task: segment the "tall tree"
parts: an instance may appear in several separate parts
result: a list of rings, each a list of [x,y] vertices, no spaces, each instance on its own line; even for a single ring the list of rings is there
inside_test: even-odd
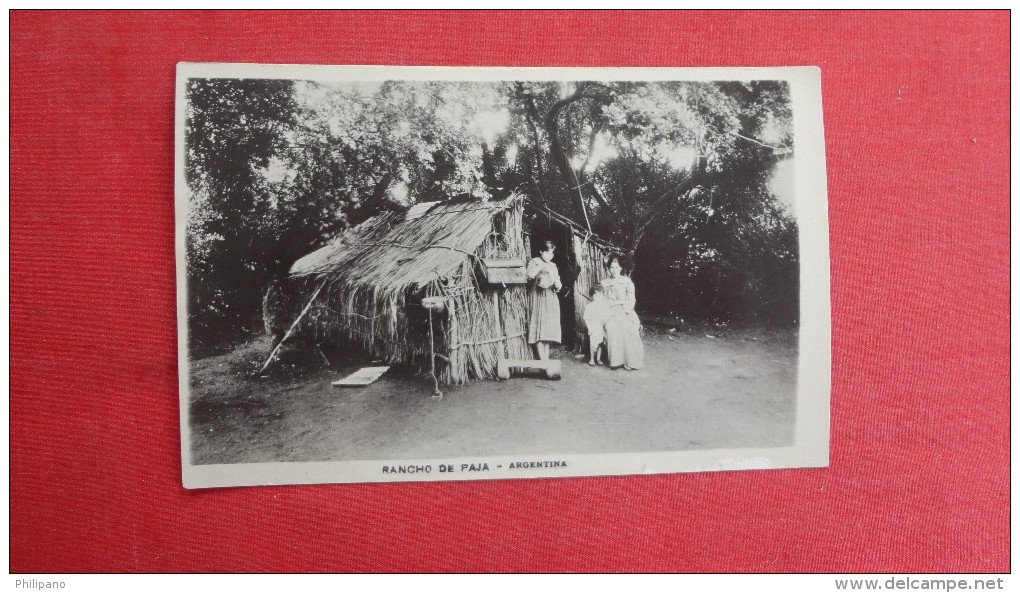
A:
[[[547,174],[544,186],[560,193],[559,205],[570,204],[569,212],[581,221],[595,217],[613,219],[616,237],[633,257],[649,225],[705,181],[705,177],[733,137],[725,132],[739,126],[732,100],[711,83],[687,83],[580,82],[569,86],[555,83],[518,83],[513,99],[521,104],[534,138],[534,154],[546,154],[559,179],[550,185]]]
[[[518,121],[517,141],[530,143],[525,162],[531,188],[543,199],[570,213],[576,221],[590,220],[594,229],[623,247],[642,277],[647,270],[650,285],[665,277],[674,279],[674,288],[654,286],[658,302],[676,304],[676,296],[695,284],[702,288],[682,306],[721,316],[762,298],[781,303],[796,283],[776,287],[774,279],[788,280],[796,265],[796,226],[771,193],[767,183],[776,159],[789,154],[792,146],[789,95],[784,83],[757,80],[753,82],[682,82],[636,83],[605,82],[553,83],[517,83],[510,98]],[[677,251],[674,269],[665,269],[657,256]],[[648,237],[653,237],[653,247],[642,249]],[[730,295],[746,295],[739,304]]]
[[[294,261],[347,228],[383,210],[403,208],[415,202],[464,197],[483,200],[513,191],[522,192],[622,245],[647,281],[641,288],[660,302],[721,314],[736,306],[718,295],[747,293],[747,303],[784,289],[770,279],[783,278],[796,258],[796,227],[768,190],[769,171],[783,149],[791,146],[789,95],[782,83],[639,82],[424,82],[336,83],[208,79],[188,82],[186,175],[191,197],[188,243],[192,328],[221,330],[253,325],[263,287],[284,276]],[[666,277],[683,288],[656,286]]]
[[[186,88],[187,95],[185,174],[190,194],[187,246],[189,286],[189,312],[194,339],[236,332],[248,325],[258,309],[260,289],[270,275],[276,239],[265,229],[272,228],[273,202],[262,172],[282,145],[283,138],[294,121],[293,83],[289,81],[245,79],[190,79]]]

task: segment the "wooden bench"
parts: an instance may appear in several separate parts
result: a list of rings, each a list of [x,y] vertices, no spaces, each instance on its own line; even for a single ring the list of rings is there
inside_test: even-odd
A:
[[[546,378],[553,380],[561,380],[561,362],[558,360],[532,360],[500,359],[497,364],[497,377],[502,380],[508,380],[511,376],[511,369],[535,369],[544,371]]]

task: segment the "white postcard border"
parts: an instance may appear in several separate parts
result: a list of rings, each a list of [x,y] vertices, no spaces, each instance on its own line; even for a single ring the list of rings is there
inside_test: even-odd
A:
[[[820,69],[810,66],[763,68],[548,68],[349,66],[179,63],[177,70],[175,127],[175,189],[180,417],[183,486],[187,488],[299,484],[508,479],[632,475],[734,470],[826,467],[829,462],[829,436],[831,361],[829,237]],[[198,465],[191,463],[185,238],[188,204],[184,168],[186,79],[195,78],[248,78],[332,81],[417,80],[498,81],[507,80],[559,80],[720,81],[782,80],[790,83],[796,153],[795,172],[795,209],[799,232],[800,274],[800,311],[795,439],[789,447],[610,454],[560,455],[555,453],[439,459],[256,463]],[[439,471],[440,465],[452,467],[452,471]]]

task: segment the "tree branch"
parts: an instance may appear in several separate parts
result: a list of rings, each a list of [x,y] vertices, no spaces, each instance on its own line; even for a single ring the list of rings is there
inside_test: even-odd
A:
[[[579,198],[580,210],[589,224],[587,210],[584,197],[580,190],[581,183],[576,173],[571,166],[559,138],[559,115],[567,106],[584,98],[596,98],[583,93],[586,84],[580,83],[573,93],[553,104],[549,109],[543,119],[543,123],[550,143],[550,156],[568,186],[576,191]],[[597,196],[603,206],[608,207],[601,196]]]
[[[526,92],[522,83],[518,82],[516,85],[516,91],[524,103],[526,115],[525,119],[531,129],[535,148],[535,159],[539,176],[544,178],[544,170],[542,164],[542,147],[539,138],[536,122],[543,121],[531,94]]]
[[[587,153],[585,160],[579,170],[583,173],[590,163],[593,155],[594,145],[596,141],[598,133],[601,132],[602,127],[601,126],[593,126],[589,138]]]
[[[374,186],[372,194],[366,206],[370,205],[374,207],[377,206],[381,207],[384,201],[386,189],[387,189],[392,181],[394,176],[392,172],[387,171]]]
[[[568,185],[576,182],[559,137],[559,126],[558,117],[564,108],[584,97],[583,92],[584,86],[582,82],[572,94],[558,101],[551,106],[542,120],[550,143],[550,155],[554,163]]]
[[[649,225],[663,214],[660,210],[667,203],[673,199],[686,195],[689,196],[691,191],[697,187],[701,179],[701,175],[692,173],[690,177],[683,183],[679,187],[679,192],[675,186],[668,189],[657,197],[644,211],[638,218],[635,230],[635,234],[642,234]]]

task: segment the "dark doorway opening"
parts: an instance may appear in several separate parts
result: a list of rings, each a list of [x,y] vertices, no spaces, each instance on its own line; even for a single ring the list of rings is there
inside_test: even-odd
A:
[[[573,296],[574,284],[578,274],[576,259],[573,249],[572,231],[568,226],[542,213],[536,213],[526,219],[526,231],[529,235],[532,259],[539,256],[547,241],[551,241],[555,247],[553,261],[557,265],[563,287],[558,294],[563,345],[572,350],[575,346],[575,304]]]

